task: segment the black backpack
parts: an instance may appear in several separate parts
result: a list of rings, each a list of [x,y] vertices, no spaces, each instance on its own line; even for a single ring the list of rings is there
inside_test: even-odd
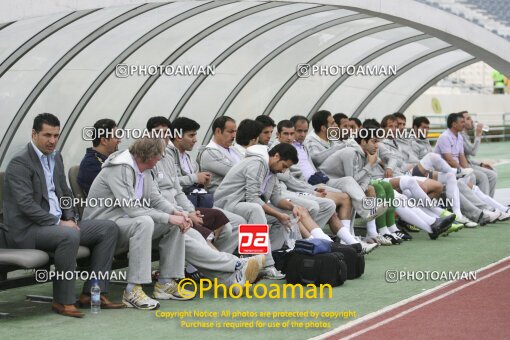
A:
[[[331,252],[338,252],[342,254],[347,267],[347,279],[350,280],[360,277],[364,273],[365,267],[365,260],[363,255],[358,252],[351,246],[338,243],[335,242],[331,244]]]
[[[317,285],[324,284],[329,284],[333,287],[341,285],[344,283],[347,277],[347,267],[344,261],[344,255],[340,252],[335,252],[312,255],[308,255],[292,251],[285,256],[285,260],[283,266],[283,271],[286,275],[287,282],[293,284],[313,284]]]

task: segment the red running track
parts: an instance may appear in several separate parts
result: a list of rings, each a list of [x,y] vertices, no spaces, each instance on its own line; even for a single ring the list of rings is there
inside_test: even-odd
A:
[[[338,332],[333,331],[326,334],[328,340],[349,338],[364,339],[490,339],[510,339],[510,258],[478,273],[476,281],[457,281],[442,287],[432,293],[389,310],[384,313],[346,328],[340,328]]]

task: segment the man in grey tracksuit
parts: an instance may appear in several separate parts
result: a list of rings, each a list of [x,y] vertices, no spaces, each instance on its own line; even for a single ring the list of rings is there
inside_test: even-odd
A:
[[[465,128],[461,133],[464,143],[464,153],[475,173],[477,184],[480,190],[491,197],[494,197],[497,179],[497,173],[490,165],[474,160],[472,157],[476,156],[481,142],[481,137],[483,124],[478,123],[476,128],[472,119],[468,112],[462,112],[465,119]],[[475,135],[474,142],[472,142],[468,132],[471,130],[475,130]]]
[[[274,261],[271,254],[271,249],[280,249],[285,241],[285,226],[289,226],[291,222],[291,214],[298,216],[301,208],[283,196],[275,174],[286,170],[294,161],[292,154],[288,149],[289,145],[279,145],[268,154],[266,145],[253,145],[246,150],[246,157],[229,171],[226,177],[215,192],[215,201],[217,206],[240,215],[246,219],[249,224],[266,224],[270,226],[269,232],[270,240],[270,250],[266,258],[266,270],[274,273]]]
[[[221,233],[214,241],[214,246],[217,250],[210,247],[202,236],[198,231],[191,229],[184,235],[185,241],[185,260],[196,268],[207,277],[212,278],[218,278],[222,281],[230,284],[235,282],[236,276],[232,274],[242,265],[242,260],[231,254],[237,249],[238,243],[237,229],[233,234],[231,224],[228,223],[222,226]],[[172,147],[170,143],[166,148],[166,152],[164,156],[156,165],[153,170],[156,179],[161,193],[168,201],[179,209],[188,212],[189,216],[194,223],[200,218],[193,205],[182,191],[176,173],[173,160],[169,155],[171,152]]]
[[[137,140],[128,150],[115,152],[105,161],[100,172],[93,182],[88,195],[88,199],[116,199],[127,202],[120,205],[90,205],[85,208],[83,219],[108,219],[116,222],[120,230],[116,253],[129,251],[128,283],[122,299],[126,306],[141,309],[154,309],[159,307],[159,303],[145,295],[141,288],[142,284],[151,283],[151,257],[152,241],[160,239],[159,245],[160,261],[160,279],[155,288],[154,297],[161,299],[173,299],[182,300],[189,299],[179,294],[175,279],[184,278],[184,233],[191,227],[187,217],[161,195],[150,170],[159,160],[164,150],[164,141],[159,139],[155,140],[146,138]]]
[[[215,193],[215,201],[218,206],[224,209],[235,213],[244,217],[249,224],[271,224],[271,245],[273,249],[279,249],[283,244],[283,236],[277,235],[274,229],[277,228],[280,233],[284,233],[282,229],[278,229],[283,225],[276,218],[266,213],[263,207],[270,201],[274,208],[282,205],[292,211],[292,205],[283,196],[276,177],[270,170],[268,160],[267,147],[263,145],[256,145],[247,149],[245,158],[232,168],[225,179],[220,185]],[[272,257],[268,256],[267,264],[273,266]],[[276,223],[281,225],[275,227]]]
[[[234,120],[226,115],[218,118],[213,122],[212,129],[214,134],[211,142],[200,150],[197,159],[201,171],[207,172],[211,173],[211,182],[207,189],[212,194],[223,180],[230,169],[242,159],[241,155],[231,146],[236,137],[236,124]]]
[[[182,192],[187,188],[188,190],[198,185],[207,187],[210,181],[211,174],[207,172],[198,172],[198,163],[193,159],[189,153],[193,148],[196,142],[196,135],[200,125],[195,121],[185,117],[179,117],[171,123],[173,131],[181,131],[181,136],[173,135],[171,140],[167,140],[168,144],[166,148],[165,155],[162,160],[156,167],[164,166],[163,172],[170,174],[174,174],[178,176],[178,183],[172,183],[170,178],[166,184],[162,183],[164,180],[157,179],[159,186],[163,190],[162,186],[171,190],[175,190],[179,184],[181,195],[175,197],[181,198],[178,202],[180,206],[190,211],[192,205]],[[215,240],[215,245],[219,250],[231,253],[237,248],[238,240],[238,226],[247,222],[240,216],[224,210],[220,209],[230,222],[223,226],[220,233]],[[159,123],[161,129],[170,129],[170,126],[165,126],[164,123]]]
[[[279,181],[280,189],[284,197],[292,200],[297,204],[306,208],[314,220],[322,229],[336,212],[336,205],[331,199],[315,195],[318,193],[313,186],[298,180],[291,175],[289,170],[285,171],[285,172],[276,174],[276,176]],[[272,148],[281,143],[277,139],[272,143],[271,148]]]
[[[174,160],[171,156],[174,150],[170,141],[166,147],[165,154],[162,158],[156,165],[153,170],[160,190],[163,196],[172,204],[176,205],[182,210],[188,212],[190,218],[196,223],[199,218],[196,211],[194,206],[183,192],[176,175],[177,171],[175,167]],[[237,225],[235,230],[229,222],[221,227],[219,235],[217,235],[214,241],[214,246],[220,251],[228,253],[232,253],[237,249],[238,243]],[[239,224],[246,223],[243,217],[227,212],[226,216],[230,221],[230,216],[235,216]],[[190,263],[192,264],[196,267],[195,263]]]
[[[312,123],[314,131],[310,132],[304,139],[300,136],[299,131],[296,135],[297,143],[294,143],[299,155],[300,148],[309,154],[308,166],[314,166],[330,177],[326,185],[349,195],[351,199],[352,205],[358,214],[364,219],[368,220],[373,218],[374,216],[372,211],[365,209],[363,201],[366,197],[364,191],[352,177],[329,176],[337,170],[340,161],[338,152],[353,143],[356,144],[353,140],[348,140],[335,142],[328,140],[327,130],[337,127],[332,115],[327,111],[318,111],[312,119]],[[299,174],[295,168],[293,170],[295,175]],[[306,165],[302,164],[298,167],[302,168]],[[306,130],[308,130],[308,124],[306,121]],[[304,181],[309,179],[303,176]],[[301,159],[301,163],[306,161]]]

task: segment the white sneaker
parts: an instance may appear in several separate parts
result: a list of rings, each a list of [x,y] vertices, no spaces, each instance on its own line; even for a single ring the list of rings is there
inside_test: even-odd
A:
[[[470,220],[464,216],[460,216],[456,214],[456,218],[455,221],[459,223],[464,224],[468,222]]]
[[[463,225],[467,228],[473,228],[478,226],[478,223],[472,221],[466,217],[464,216],[460,216],[462,217],[457,216],[455,221],[461,224],[465,224]]]
[[[157,299],[164,300],[181,300],[181,301],[194,299],[194,292],[184,289],[186,288],[181,287],[180,292],[178,288],[178,283],[174,280],[172,280],[168,283],[162,284],[157,281],[154,287],[153,297]]]
[[[265,255],[259,255],[248,258],[246,261],[241,261],[240,267],[235,270],[231,277],[229,281],[230,285],[237,284],[243,286],[247,281],[251,283],[255,281],[257,278],[261,269],[262,269],[265,263]],[[241,294],[239,286],[233,286],[233,293],[236,295]]]
[[[361,242],[362,250],[362,254],[365,255],[370,253],[380,245],[378,243],[370,244],[363,242]]]
[[[160,305],[158,301],[152,299],[145,294],[140,285],[136,285],[131,292],[124,291],[123,297],[122,301],[125,306],[129,308],[134,308],[144,310],[149,310],[158,309]]]
[[[464,223],[464,227],[469,228],[474,228],[478,226],[479,226],[479,224],[473,221],[470,220],[466,223]]]
[[[374,242],[379,244],[379,245],[386,246],[391,246],[392,244],[392,242],[382,236],[378,234],[374,236],[368,236],[364,239],[369,243],[373,243]],[[372,242],[368,242],[368,241],[369,240],[374,241]]]
[[[277,280],[281,280],[285,278],[285,274],[282,273],[273,266],[269,266],[271,267],[267,267],[261,270],[262,278],[265,279]]]
[[[510,219],[510,213],[508,212],[501,212],[501,214],[499,218],[498,217],[498,221],[505,221],[509,219]]]
[[[493,223],[498,220],[502,213],[499,211],[494,211],[494,212],[487,210],[483,210],[484,215],[488,216],[490,218],[489,223]]]

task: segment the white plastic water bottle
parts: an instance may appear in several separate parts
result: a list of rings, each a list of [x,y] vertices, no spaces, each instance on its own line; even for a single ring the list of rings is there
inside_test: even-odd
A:
[[[93,280],[92,282],[90,294],[91,294],[91,313],[94,314],[99,314],[101,309],[100,306],[101,305],[100,296],[101,291],[97,280]]]
[[[297,220],[293,215],[290,219],[290,229],[285,233],[284,234],[286,240],[287,246],[288,246],[290,250],[294,249],[296,240],[301,238],[298,236],[299,230],[299,226],[297,222]]]

